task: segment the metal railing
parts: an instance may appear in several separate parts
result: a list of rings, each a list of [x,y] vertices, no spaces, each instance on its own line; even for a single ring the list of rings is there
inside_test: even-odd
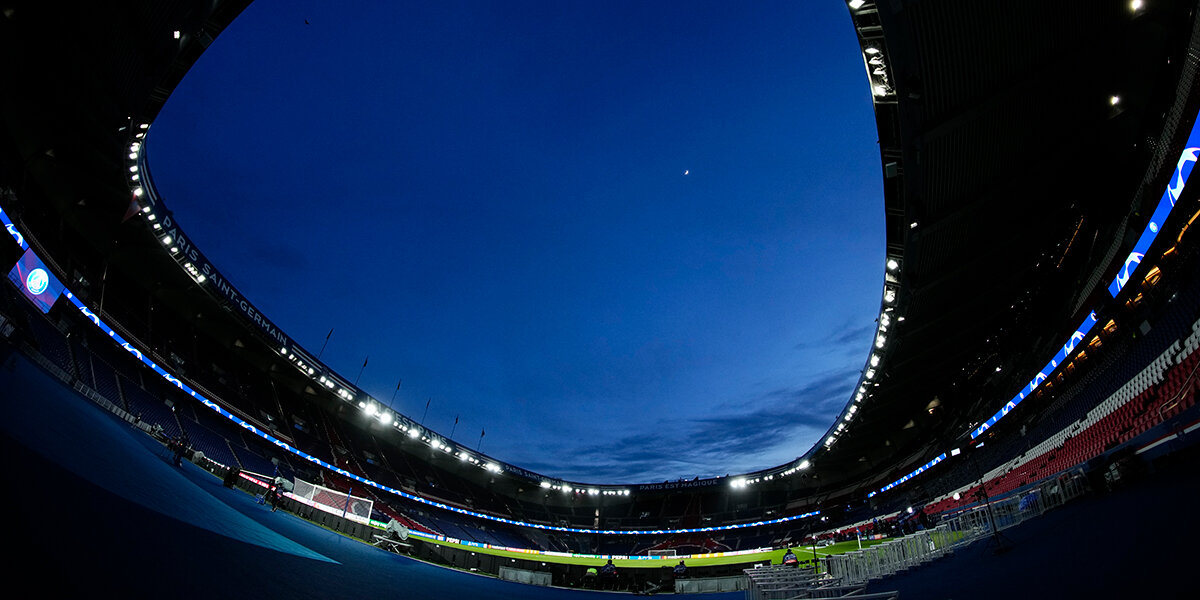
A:
[[[819,573],[812,567],[800,568],[793,566],[773,565],[744,570],[747,600],[774,600],[848,598],[863,600],[896,600],[900,594],[896,591],[865,594],[865,584],[845,584],[842,578],[825,573]]]
[[[983,504],[945,518],[934,528],[920,531],[861,550],[827,557],[828,575],[846,585],[864,584],[869,581],[889,576],[939,558],[967,545],[1029,520],[1085,494],[1089,489],[1087,479],[1081,468],[1062,473],[1026,490],[994,501],[983,498]]]

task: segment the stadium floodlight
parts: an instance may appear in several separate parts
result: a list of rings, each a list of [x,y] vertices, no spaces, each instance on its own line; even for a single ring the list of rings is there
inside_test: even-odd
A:
[[[876,348],[882,349],[886,342],[886,337],[883,335],[878,335],[876,339],[876,343],[875,344]]]
[[[1144,6],[1143,0],[1131,0],[1130,5],[1130,9],[1135,12],[1141,10]]]
[[[168,235],[169,236],[164,236],[161,240],[161,242],[165,245],[170,245],[172,242],[172,237]]]
[[[137,165],[133,165],[129,167],[129,171],[132,173],[137,173],[139,169]]]
[[[569,493],[573,491],[573,489],[570,485],[564,484],[562,487],[562,491],[565,493]]]
[[[130,177],[131,181],[139,181],[140,179],[139,175],[135,173]]]
[[[879,96],[883,96],[887,95],[888,91],[887,87],[883,85],[877,85],[873,87],[873,91],[874,95]]]
[[[953,495],[953,499],[956,500],[956,501],[961,499],[961,495],[959,492],[955,492]]]
[[[870,363],[872,367],[878,367],[880,360],[880,356],[873,353],[870,358]]]
[[[415,427],[408,430],[408,434],[410,438],[415,438],[419,436],[419,432],[418,431]]]
[[[149,124],[144,123],[139,126],[142,130],[148,129],[149,125]]]
[[[887,260],[886,266],[888,270],[893,271],[899,268],[899,263],[895,258]]]
[[[804,460],[798,465],[798,469],[803,470],[808,468],[812,465],[811,464],[807,459],[805,460]]]
[[[181,33],[178,29],[173,32],[173,38],[177,40],[181,38]]]
[[[866,379],[873,379],[876,373],[876,369],[868,369],[865,374]]]
[[[383,425],[388,425],[392,423],[392,417],[390,413],[385,412],[381,415],[380,420]]]
[[[865,4],[865,0],[849,0],[848,4],[850,8],[856,10],[860,8]]]
[[[872,47],[868,47],[864,50],[866,54],[870,55],[874,55],[879,54],[880,50],[878,48]]]
[[[540,482],[540,487],[544,489],[549,489],[551,486],[550,482],[544,480]]]
[[[136,197],[140,197],[144,194],[143,188],[139,186],[140,187],[136,187],[133,191],[133,193]]]
[[[885,288],[885,290],[883,298],[886,303],[890,304],[895,302],[896,298],[896,290],[892,288]]]
[[[1114,95],[1110,97],[1110,105],[1115,106],[1119,104],[1120,102],[1120,98],[1121,97]]]
[[[128,157],[130,158],[128,159],[135,159],[137,158],[137,154],[135,153],[130,153]]]

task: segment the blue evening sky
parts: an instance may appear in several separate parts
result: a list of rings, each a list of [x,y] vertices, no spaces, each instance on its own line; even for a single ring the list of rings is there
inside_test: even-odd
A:
[[[250,300],[315,356],[333,328],[323,360],[352,382],[369,356],[359,385],[386,405],[403,379],[394,408],[420,421],[430,398],[425,425],[468,445],[497,458],[544,474],[592,483],[629,483],[743,472],[791,461],[815,444],[847,400],[868,355],[882,288],[884,243],[881,172],[868,82],[847,9],[841,0],[739,3],[649,1],[331,2],[256,0],[210,47],[176,90],[152,128],[146,145],[157,186],[185,232]]]

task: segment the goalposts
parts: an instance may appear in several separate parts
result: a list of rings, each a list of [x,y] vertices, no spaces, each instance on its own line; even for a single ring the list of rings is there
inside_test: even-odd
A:
[[[297,478],[291,493],[292,497],[303,503],[328,513],[340,516],[359,523],[369,524],[373,506],[373,500],[357,497],[318,485],[307,482]]]

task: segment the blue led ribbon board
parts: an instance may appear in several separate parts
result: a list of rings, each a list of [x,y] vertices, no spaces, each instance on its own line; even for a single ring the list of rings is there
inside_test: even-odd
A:
[[[1197,119],[1189,136],[1187,143],[1178,160],[1171,182],[1163,193],[1157,206],[1149,222],[1115,278],[1107,288],[1114,299],[1129,281],[1165,223],[1181,194],[1200,155],[1200,119]]]

